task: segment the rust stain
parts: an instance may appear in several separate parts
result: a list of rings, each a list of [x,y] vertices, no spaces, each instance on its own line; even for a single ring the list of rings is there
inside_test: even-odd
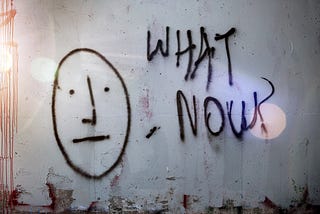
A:
[[[57,204],[56,203],[57,199],[55,193],[55,189],[54,185],[50,183],[46,183],[47,188],[48,186],[49,196],[51,200],[51,204],[50,205],[42,206],[45,207],[49,208],[54,211],[56,207]]]
[[[188,205],[188,201],[189,195],[183,195],[183,206],[186,210],[188,208],[187,205]]]
[[[26,204],[22,202],[19,202],[19,199],[22,194],[26,192],[25,191],[21,186],[22,185],[18,185],[11,193],[9,196],[9,202],[10,206],[14,206],[12,207],[19,206],[29,206],[29,204]]]
[[[91,212],[96,210],[96,206],[98,202],[99,201],[95,201],[91,202],[91,203],[88,208],[87,211],[87,212]]]
[[[113,179],[110,184],[110,187],[113,187],[119,184],[120,176],[121,175],[116,175]]]
[[[145,89],[143,90],[147,93],[145,94],[147,95],[140,97],[139,101],[140,105],[142,108],[142,110],[144,114],[147,119],[151,119],[152,115],[152,110],[150,108],[150,104],[149,89]]]
[[[13,206],[19,202],[15,199],[19,196],[19,192],[15,191],[14,188],[13,176],[14,138],[17,126],[18,86],[18,65],[17,44],[13,41],[14,25],[14,18],[16,14],[16,11],[13,6],[13,0],[4,0],[0,2],[0,82],[1,86],[0,95],[0,130],[1,134],[0,145],[0,190],[2,213],[8,213]]]
[[[267,197],[265,197],[265,199],[262,203],[263,205],[269,208],[276,209],[278,206],[272,201]]]

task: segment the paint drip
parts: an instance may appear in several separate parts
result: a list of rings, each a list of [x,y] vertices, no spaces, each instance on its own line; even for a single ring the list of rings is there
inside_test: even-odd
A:
[[[4,0],[0,2],[0,78],[0,133],[0,189],[0,196],[2,211],[2,213],[8,213],[15,204],[14,200],[10,202],[10,197],[14,191],[13,173],[14,141],[14,135],[17,129],[17,121],[18,91],[18,63],[17,44],[13,41],[14,25],[14,18],[16,14],[16,11],[13,6],[13,0]]]

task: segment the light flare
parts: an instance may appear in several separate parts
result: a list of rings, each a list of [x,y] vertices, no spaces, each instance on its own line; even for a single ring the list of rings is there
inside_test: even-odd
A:
[[[260,110],[262,117],[262,119],[258,114],[257,119],[257,120],[254,126],[250,131],[251,134],[259,138],[266,139],[268,140],[276,138],[285,130],[286,124],[286,115],[282,109],[278,106],[274,104],[268,103],[262,103],[260,106]],[[251,112],[252,118],[254,113],[254,109],[252,109]]]

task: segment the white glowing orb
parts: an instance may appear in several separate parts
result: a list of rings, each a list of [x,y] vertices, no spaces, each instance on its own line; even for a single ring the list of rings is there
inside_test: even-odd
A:
[[[268,103],[264,103],[260,105],[260,110],[263,120],[262,122],[261,119],[258,113],[257,114],[257,120],[254,127],[250,129],[250,133],[255,136],[259,138],[266,139],[273,139],[279,136],[284,130],[286,126],[286,116],[283,110],[278,106],[274,104]],[[252,118],[254,114],[254,109],[252,109],[251,112]]]
[[[34,59],[31,64],[31,73],[32,77],[41,82],[52,82],[54,78],[55,70],[56,72],[57,65],[54,60],[50,59],[51,58],[40,57],[35,59]]]

